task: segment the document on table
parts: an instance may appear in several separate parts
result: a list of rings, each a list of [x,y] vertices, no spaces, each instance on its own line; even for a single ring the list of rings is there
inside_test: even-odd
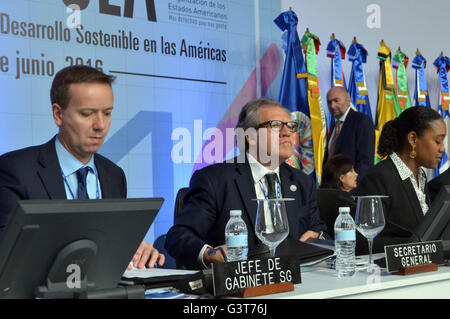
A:
[[[147,268],[139,269],[135,268],[131,270],[126,270],[122,277],[127,278],[152,278],[161,277],[176,276],[191,275],[196,273],[199,271],[187,270],[174,269],[152,268]]]
[[[334,240],[323,240],[315,239],[311,239],[307,241],[307,243],[318,247],[328,249],[330,250],[335,251],[335,245]]]

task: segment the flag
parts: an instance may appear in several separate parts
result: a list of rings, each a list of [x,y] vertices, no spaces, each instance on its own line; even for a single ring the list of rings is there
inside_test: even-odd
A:
[[[318,184],[320,184],[322,172],[322,166],[326,144],[326,136],[327,126],[326,117],[320,93],[318,78],[317,61],[316,57],[319,50],[320,44],[319,38],[307,30],[300,41],[305,54],[305,62],[307,73],[307,80],[308,88],[307,93],[310,113],[311,123],[313,142],[314,160],[316,171],[316,180]]]
[[[380,60],[380,66],[378,88],[378,96],[375,129],[375,164],[382,160],[384,158],[377,153],[379,139],[383,126],[387,122],[396,118],[395,107],[399,108],[394,83],[391,65],[391,52],[389,47],[381,40],[381,46],[376,57]]]
[[[444,57],[442,53],[434,62],[434,65],[437,69],[439,76],[440,86],[440,90],[438,106],[438,110],[447,126],[447,130],[448,130],[450,123],[449,105],[450,103],[449,89],[448,78],[447,74],[450,68],[450,60],[448,57]],[[435,170],[434,175],[436,176],[445,171],[449,166],[449,162],[447,152],[444,152],[440,163]],[[447,149],[448,142],[448,134],[444,141],[444,146],[445,144]]]
[[[294,154],[287,161],[290,165],[299,169],[308,175],[315,177],[315,168],[313,142],[311,123],[311,118],[308,99],[307,73],[300,41],[297,31],[298,18],[293,11],[288,11],[280,14],[274,21],[277,26],[283,31],[287,31],[283,34],[285,57],[285,61],[278,100],[285,107],[291,111],[291,119],[298,121],[298,131],[295,137],[295,145]]]
[[[428,95],[428,91],[425,73],[426,64],[426,60],[418,50],[412,62],[412,66],[416,71],[415,84],[414,98],[416,106],[424,106],[431,107],[430,100]]]
[[[352,62],[352,66],[348,90],[353,104],[359,112],[363,113],[370,117],[373,121],[372,113],[369,101],[367,87],[365,79],[364,69],[364,65],[367,59],[367,51],[362,44],[360,44],[354,39],[347,53],[348,55],[348,59]]]
[[[392,65],[395,70],[396,68],[396,91],[397,95],[398,103],[394,103],[395,111],[397,117],[406,109],[412,106],[411,101],[407,79],[406,69],[408,64],[409,59],[399,48],[392,60]]]
[[[331,58],[331,87],[338,86],[342,87],[347,88],[346,84],[343,70],[342,61],[345,57],[346,49],[342,42],[336,39],[333,34],[330,41],[327,46],[327,57]]]
[[[343,68],[342,62],[345,57],[346,49],[343,43],[335,38],[334,32],[331,37],[330,41],[327,46],[327,55],[331,60],[331,88],[337,86],[343,87],[347,89]],[[328,122],[329,125],[334,122],[334,117],[329,113]]]

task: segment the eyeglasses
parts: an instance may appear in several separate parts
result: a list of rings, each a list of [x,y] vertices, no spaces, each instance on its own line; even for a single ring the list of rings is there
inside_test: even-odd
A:
[[[260,124],[255,128],[260,128],[264,126],[269,125],[273,131],[281,131],[285,124],[289,131],[293,132],[297,132],[298,128],[298,123],[295,121],[284,122],[282,121],[277,120],[273,120],[271,121],[267,121]]]

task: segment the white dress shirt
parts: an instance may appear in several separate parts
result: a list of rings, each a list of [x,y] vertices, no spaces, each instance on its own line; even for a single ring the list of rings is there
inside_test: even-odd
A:
[[[78,195],[78,181],[76,173],[78,169],[88,166],[90,169],[87,174],[86,183],[87,192],[90,199],[101,199],[101,190],[100,183],[97,177],[98,176],[97,169],[94,162],[94,156],[92,156],[88,163],[84,164],[73,155],[63,146],[59,140],[59,137],[55,137],[55,147],[58,161],[62,171],[61,172],[64,182],[65,190],[67,199],[76,199]]]
[[[253,178],[256,196],[257,199],[262,199],[266,198],[265,193],[268,194],[268,185],[266,180],[265,175],[269,173],[276,173],[278,177],[278,181],[280,186],[281,191],[281,185],[280,181],[281,181],[279,174],[279,166],[275,170],[271,170],[264,166],[260,163],[251,155],[247,152],[247,157],[252,174]],[[198,260],[206,269],[207,267],[204,262],[203,257],[204,253],[207,248],[213,248],[209,245],[205,244],[202,248],[198,256]],[[270,219],[266,219],[266,225],[268,226],[272,225],[272,221]],[[279,194],[279,198],[282,198],[281,194]]]

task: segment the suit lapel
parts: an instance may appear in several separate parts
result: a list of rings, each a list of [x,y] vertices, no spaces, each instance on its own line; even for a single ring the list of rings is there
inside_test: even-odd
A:
[[[282,163],[280,167],[280,172],[281,186],[283,198],[293,198],[293,201],[286,201],[285,203],[287,214],[289,221],[289,225],[294,225],[296,220],[294,216],[298,210],[297,209],[301,202],[301,197],[300,199],[301,191],[300,187],[295,181],[292,173],[289,169],[287,163]]]
[[[416,223],[419,224],[423,218],[423,213],[421,209],[420,203],[416,195],[414,188],[410,179],[409,178],[407,179],[402,181],[402,185],[405,190],[415,218],[416,218]]]
[[[62,174],[58,159],[56,154],[55,143],[55,137],[47,143],[43,145],[39,153],[38,158],[39,167],[37,172],[48,195],[50,199],[66,199],[66,196],[63,178],[62,179]]]
[[[112,184],[110,178],[110,176],[107,171],[105,167],[99,157],[94,154],[94,162],[96,166],[98,172],[98,176],[100,184],[102,196],[102,198],[108,198],[112,197]]]
[[[238,175],[235,180],[235,182],[250,221],[252,229],[254,229],[256,221],[257,201],[253,200],[256,196],[255,188],[251,169],[248,163],[244,163],[242,164],[236,164]],[[293,198],[294,200],[285,202],[288,219],[291,225],[295,224],[296,219],[295,215],[301,202],[301,186],[295,180],[293,174],[288,167],[288,164],[282,162],[280,169],[281,190],[283,198]]]
[[[409,204],[411,208],[411,211],[415,218],[418,225],[423,218],[423,213],[421,209],[420,203],[418,199],[411,181],[408,177],[407,179],[403,180],[401,180],[401,184],[403,189],[406,194]],[[399,179],[401,179],[401,178],[395,165],[391,158],[388,155],[387,159],[392,166],[394,171],[396,172]],[[425,186],[426,191],[427,193],[427,189]]]
[[[324,150],[324,156],[322,164],[322,166],[324,166],[328,160],[328,150],[331,136],[335,127],[335,121],[334,119],[331,125],[330,130],[327,130],[327,135],[326,140],[327,138],[326,146]]]
[[[252,225],[251,225],[253,230],[255,226],[257,207],[257,201],[251,199],[256,199],[256,195],[254,183],[253,178],[249,164],[247,163],[240,163],[236,164],[236,168],[238,175],[235,180],[236,185],[247,213],[247,215]]]
[[[352,109],[350,109],[345,120],[342,124],[341,130],[336,144],[335,153],[340,149],[342,144],[345,143],[347,131],[351,130],[353,116],[354,110]]]
[[[336,121],[333,118],[333,121],[331,125],[330,129],[327,136],[327,146],[330,141],[331,136],[334,130]]]
[[[55,143],[55,137],[51,140],[42,146],[38,156],[38,160],[40,167],[38,170],[38,174],[47,193],[50,199],[67,199],[64,183],[61,170],[56,152]],[[98,171],[98,175],[102,193],[102,198],[108,198],[112,197],[112,184],[107,170],[98,156],[94,155],[94,161]]]

